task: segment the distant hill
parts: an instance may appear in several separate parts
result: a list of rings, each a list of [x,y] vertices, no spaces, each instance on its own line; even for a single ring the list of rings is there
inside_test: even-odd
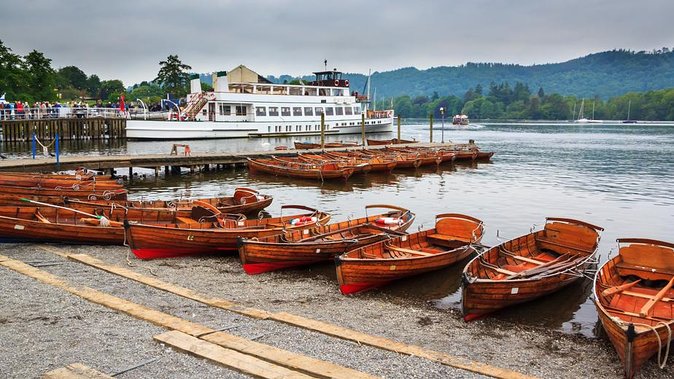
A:
[[[605,99],[627,93],[670,88],[674,87],[674,51],[664,48],[653,52],[636,52],[625,50],[615,50],[597,53],[565,62],[529,66],[495,63],[470,63],[455,67],[444,66],[421,70],[411,67],[384,72],[375,72],[372,76],[372,89],[376,88],[377,98],[380,99],[404,95],[415,96],[422,95],[431,96],[435,91],[441,96],[454,95],[462,97],[467,90],[479,84],[488,89],[490,82],[500,83],[506,81],[512,84],[519,82],[525,83],[535,92],[541,86],[546,93],[558,93],[565,96],[572,95],[579,97],[590,98],[596,96]],[[352,91],[362,92],[367,76],[362,74],[348,73],[344,76],[350,80]],[[289,81],[298,78],[285,75],[277,78],[272,76],[268,77],[271,81],[281,83],[285,80]],[[312,80],[312,76],[305,76],[303,80]]]

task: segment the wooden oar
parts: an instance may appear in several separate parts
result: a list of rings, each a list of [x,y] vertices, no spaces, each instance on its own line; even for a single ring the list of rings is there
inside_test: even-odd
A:
[[[638,279],[638,280],[621,285],[608,288],[604,290],[601,294],[604,297],[612,295],[617,293],[622,292],[633,287],[641,281],[641,279]]]
[[[79,214],[94,218],[98,220],[100,225],[105,226],[122,226],[121,222],[112,221],[101,215],[96,215],[70,208],[56,205],[37,201],[32,200],[24,198],[20,198],[20,201],[26,202],[37,205],[46,206],[73,212]]]
[[[665,296],[674,284],[674,275],[669,283],[664,287],[642,307],[639,313],[641,317],[646,317],[651,309],[655,304],[658,301]]]

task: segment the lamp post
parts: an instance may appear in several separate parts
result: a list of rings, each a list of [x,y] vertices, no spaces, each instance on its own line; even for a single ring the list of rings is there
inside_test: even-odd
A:
[[[439,112],[440,110],[442,121],[441,138],[441,143],[444,143],[444,114],[445,110],[444,107],[440,107]]]

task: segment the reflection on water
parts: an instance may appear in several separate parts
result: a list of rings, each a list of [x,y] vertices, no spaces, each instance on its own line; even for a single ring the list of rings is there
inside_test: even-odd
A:
[[[542,225],[546,216],[561,216],[581,219],[605,228],[600,246],[601,260],[606,261],[617,237],[641,237],[673,241],[674,225],[674,131],[674,124],[590,125],[546,124],[487,124],[478,128],[444,130],[445,140],[463,143],[473,138],[482,149],[496,151],[492,163],[475,163],[423,167],[417,170],[395,170],[390,174],[373,173],[353,176],[347,181],[326,182],[304,181],[260,174],[249,176],[246,170],[238,168],[212,172],[155,177],[153,170],[135,170],[147,177],[134,179],[130,186],[133,198],[230,195],[236,186],[250,186],[275,196],[269,211],[277,215],[282,204],[307,204],[332,213],[335,220],[363,216],[366,204],[385,203],[405,206],[417,213],[417,222],[411,229],[432,227],[435,214],[447,212],[465,213],[482,219],[486,223],[485,245],[497,244],[496,231],[503,237],[511,238],[528,233],[533,224]],[[589,299],[589,281],[582,281],[546,298],[499,312],[495,317],[524,324],[548,327],[573,333],[592,335],[597,319],[593,304]],[[460,300],[460,274],[463,263],[443,270],[398,282],[368,295],[430,301],[441,309],[456,309]],[[85,141],[64,143],[64,154],[121,154],[168,153],[174,141],[156,142]],[[291,146],[294,140],[320,141],[319,137],[194,141],[181,141],[190,144],[193,152],[271,150],[278,145]],[[402,138],[428,141],[429,125],[418,123],[403,125]],[[318,273],[334,278],[334,267],[322,264],[310,270],[292,270],[286,274],[300,280]],[[3,154],[11,156],[29,156],[29,144],[0,144]],[[328,136],[327,140],[359,141],[361,136]],[[440,141],[441,132],[434,126],[434,141]],[[367,138],[392,138],[391,133]]]

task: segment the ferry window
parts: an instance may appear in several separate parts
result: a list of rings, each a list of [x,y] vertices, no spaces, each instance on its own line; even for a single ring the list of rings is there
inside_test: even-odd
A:
[[[322,107],[315,107],[315,114],[318,116],[324,112]]]
[[[343,107],[336,107],[335,110],[336,115],[340,116],[343,115]]]
[[[328,95],[329,91],[330,90],[322,88],[320,89],[319,90],[319,96],[324,96]]]
[[[271,126],[268,126],[268,134],[270,132],[271,128]]]
[[[355,115],[359,115],[361,112],[360,107],[353,107],[353,110]]]
[[[309,107],[304,107],[304,115],[307,116],[313,116],[313,108]]]
[[[302,116],[302,108],[300,107],[293,107],[293,116]]]
[[[353,114],[352,110],[353,111],[352,107],[345,107],[344,110],[345,110],[345,114],[347,115],[351,115]]]
[[[202,112],[202,115],[205,116],[207,115],[207,109],[204,108]]]
[[[266,116],[266,108],[264,107],[256,107],[256,116]]]
[[[289,125],[286,126],[286,131],[291,131],[291,126]]]
[[[247,114],[246,106],[236,106],[236,115],[239,116],[246,116]]]
[[[219,115],[231,115],[231,106],[222,104],[219,104]]]
[[[269,107],[269,116],[277,116],[279,115],[278,111],[278,107]]]
[[[330,116],[334,115],[334,111],[333,107],[327,107],[326,106],[325,111],[326,116]]]
[[[288,107],[281,107],[281,115],[284,116],[290,116],[290,108]]]
[[[308,124],[305,128],[306,131],[309,131],[310,130],[310,126]]]

